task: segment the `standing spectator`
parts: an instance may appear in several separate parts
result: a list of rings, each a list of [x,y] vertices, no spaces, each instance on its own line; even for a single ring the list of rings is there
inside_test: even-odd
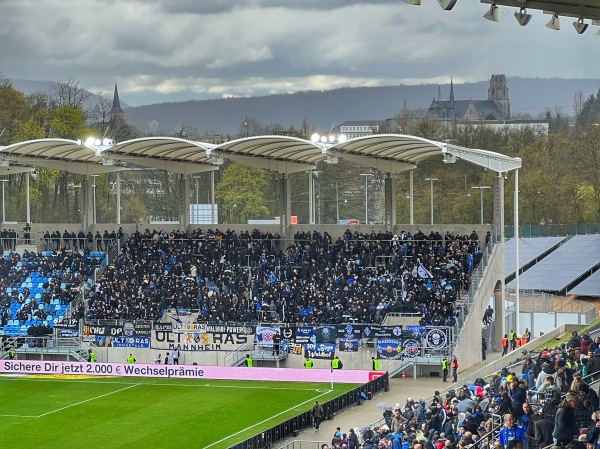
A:
[[[451,365],[453,378],[453,380],[456,384],[458,377],[457,378],[458,375],[459,363],[457,358],[454,354],[452,357]]]
[[[591,376],[590,381],[598,380],[598,374],[600,370],[600,349],[595,349],[593,352],[592,357],[589,359],[586,367],[587,375]]]
[[[499,436],[499,441],[505,449],[507,448],[508,442],[512,440],[517,440],[523,444],[524,444],[526,440],[524,432],[522,428],[515,425],[514,417],[510,414],[506,414],[504,417],[504,426],[501,430]]]
[[[31,227],[29,223],[26,223],[26,224],[23,229],[25,244],[30,244],[31,242]]]
[[[180,349],[180,345],[178,345],[177,348],[174,349],[172,354],[173,360],[173,364],[175,365],[179,365]]]
[[[314,423],[315,431],[318,432],[319,430],[320,425],[323,413],[323,411],[322,406],[316,400],[312,409],[312,414]]]
[[[158,365],[162,364],[161,354],[159,352],[155,360],[155,364],[159,364]]]
[[[485,338],[482,337],[482,361],[486,361],[487,347],[487,343],[485,339]]]
[[[96,244],[96,250],[98,251],[102,251],[102,236],[99,231],[97,231],[95,236]]]
[[[576,422],[575,410],[578,405],[578,397],[576,393],[570,392],[567,393],[563,402],[556,413],[554,425],[554,430],[552,434],[554,442],[562,445],[566,445],[572,442],[580,432]]]

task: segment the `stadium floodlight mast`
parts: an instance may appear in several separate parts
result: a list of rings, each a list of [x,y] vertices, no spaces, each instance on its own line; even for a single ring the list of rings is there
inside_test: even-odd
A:
[[[553,13],[552,17],[548,23],[545,26],[553,30],[560,30],[560,21],[559,17],[557,13]]]
[[[493,2],[489,9],[483,16],[484,18],[488,20],[498,22],[500,17],[500,12],[498,6],[494,3]]]
[[[439,5],[441,6],[443,10],[452,10],[455,5],[457,2],[457,0],[438,0]]]
[[[589,24],[588,24],[584,22],[582,17],[581,16],[578,20],[573,22],[573,25],[575,29],[578,34],[583,34],[587,29]]]
[[[514,15],[520,26],[525,26],[531,21],[532,17],[532,15],[527,13],[527,12],[526,8],[522,7],[521,6],[520,10],[515,12]]]

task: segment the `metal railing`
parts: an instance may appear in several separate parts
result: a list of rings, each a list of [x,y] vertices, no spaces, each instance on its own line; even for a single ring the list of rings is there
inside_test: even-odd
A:
[[[519,237],[523,238],[536,237],[548,237],[574,235],[596,234],[600,233],[600,223],[594,223],[590,224],[586,223],[580,223],[578,224],[557,224],[535,225],[519,225]],[[514,237],[514,226],[505,226],[505,234],[506,238],[510,238]]]
[[[497,233],[493,233],[490,242],[482,251],[482,256],[478,264],[471,273],[471,281],[469,289],[466,295],[461,295],[456,302],[456,323],[453,329],[452,336],[452,346],[454,346],[462,332],[464,323],[471,306],[475,300],[475,298],[481,282],[485,275],[485,271],[488,262],[493,252],[495,245],[499,243],[499,236]]]
[[[26,359],[30,357],[43,360],[44,355],[59,355],[73,358],[80,361],[87,361],[88,350],[92,348],[82,340],[81,336],[77,337],[60,337],[55,334],[41,337],[26,336],[22,337],[13,337],[5,341],[0,354],[0,359],[7,357],[7,352],[9,347],[13,347],[15,351],[17,359]],[[102,355],[99,353],[95,353],[95,362],[102,362]]]
[[[250,352],[254,349],[254,343],[247,343],[229,352],[224,356],[223,361],[223,366],[237,366],[241,361],[245,359],[245,355]]]
[[[230,449],[265,449],[270,448],[273,443],[298,433],[300,431],[313,425],[312,411],[308,410],[300,414],[264,431],[230,447]],[[389,390],[389,379],[387,374],[372,381],[321,404],[324,411],[324,415],[325,419],[330,419],[336,413],[358,404],[359,406],[365,400],[379,392]]]

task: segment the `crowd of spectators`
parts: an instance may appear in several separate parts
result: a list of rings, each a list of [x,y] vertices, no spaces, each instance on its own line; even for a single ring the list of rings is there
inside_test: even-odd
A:
[[[453,325],[456,313],[455,302],[459,295],[470,287],[472,271],[480,259],[482,249],[480,239],[475,231],[470,235],[433,232],[427,235],[419,231],[413,235],[405,232],[395,235],[390,232],[364,234],[348,230],[335,241],[327,232],[297,232],[292,241],[285,241],[279,235],[257,230],[242,232],[199,229],[187,232],[147,231],[131,235],[122,248],[122,252],[97,283],[89,297],[87,313],[89,318],[106,319],[157,319],[165,309],[200,309],[199,320],[247,322],[262,321],[321,323],[363,322],[380,323],[387,312],[412,312],[420,315],[421,324]]]
[[[17,319],[21,324],[28,323],[28,334],[36,336],[46,334],[43,323],[50,315],[50,304],[54,301],[67,305],[80,295],[84,285],[88,285],[94,273],[96,267],[101,263],[101,259],[89,257],[89,251],[80,252],[68,251],[62,249],[51,254],[44,255],[26,251],[21,255],[11,252],[0,259],[0,323],[5,327],[10,319]],[[36,279],[44,279],[40,288],[37,284],[28,286],[27,281],[33,273],[37,275]],[[83,308],[72,311],[72,317],[83,317]],[[33,289],[37,289],[40,294],[32,295]],[[10,305],[16,305],[14,316]],[[31,327],[43,329],[41,333]]]
[[[546,348],[534,357],[530,354],[518,365],[507,368],[485,379],[477,379],[473,385],[463,385],[443,393],[435,392],[431,400],[407,398],[406,403],[388,407],[383,415],[385,423],[369,426],[344,433],[338,428],[329,444],[323,444],[322,449],[392,448],[417,449],[542,449],[553,445],[575,449],[596,449],[600,436],[600,415],[597,385],[591,384],[596,375],[600,376],[600,365],[596,367],[590,362],[596,358],[600,359],[600,338],[591,339],[587,334],[581,337],[575,333],[570,341],[554,349]]]

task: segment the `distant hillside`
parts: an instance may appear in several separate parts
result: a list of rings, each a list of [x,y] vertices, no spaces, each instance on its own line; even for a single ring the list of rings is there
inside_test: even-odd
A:
[[[349,120],[381,120],[392,117],[401,111],[405,98],[408,109],[427,108],[438,91],[438,85],[426,85],[408,86],[400,85],[383,87],[346,88],[325,91],[314,91],[246,98],[237,98],[164,103],[128,108],[126,116],[128,122],[139,128],[143,134],[151,121],[157,120],[159,130],[171,134],[183,124],[202,132],[209,131],[222,134],[236,134],[247,116],[255,118],[266,124],[276,123],[287,129],[290,125],[300,126],[305,118],[311,126],[327,130],[334,124]],[[559,106],[564,114],[572,115],[573,110],[573,95],[579,88],[583,91],[586,98],[600,88],[600,79],[539,79],[514,77],[508,79],[509,92],[513,114],[529,113],[534,119],[549,109],[553,111]],[[486,99],[489,81],[454,85],[455,99]],[[449,99],[449,84],[441,86],[443,99]]]
[[[11,79],[12,86],[17,90],[22,92],[27,95],[34,93],[39,91],[46,92],[50,91],[53,81],[37,81],[18,79]],[[87,91],[90,95],[90,99],[89,103],[92,108],[98,102],[97,97],[94,93]],[[122,108],[126,110],[129,106],[125,102],[121,100],[120,103]],[[110,99],[112,100],[113,93],[111,89],[108,93]]]

